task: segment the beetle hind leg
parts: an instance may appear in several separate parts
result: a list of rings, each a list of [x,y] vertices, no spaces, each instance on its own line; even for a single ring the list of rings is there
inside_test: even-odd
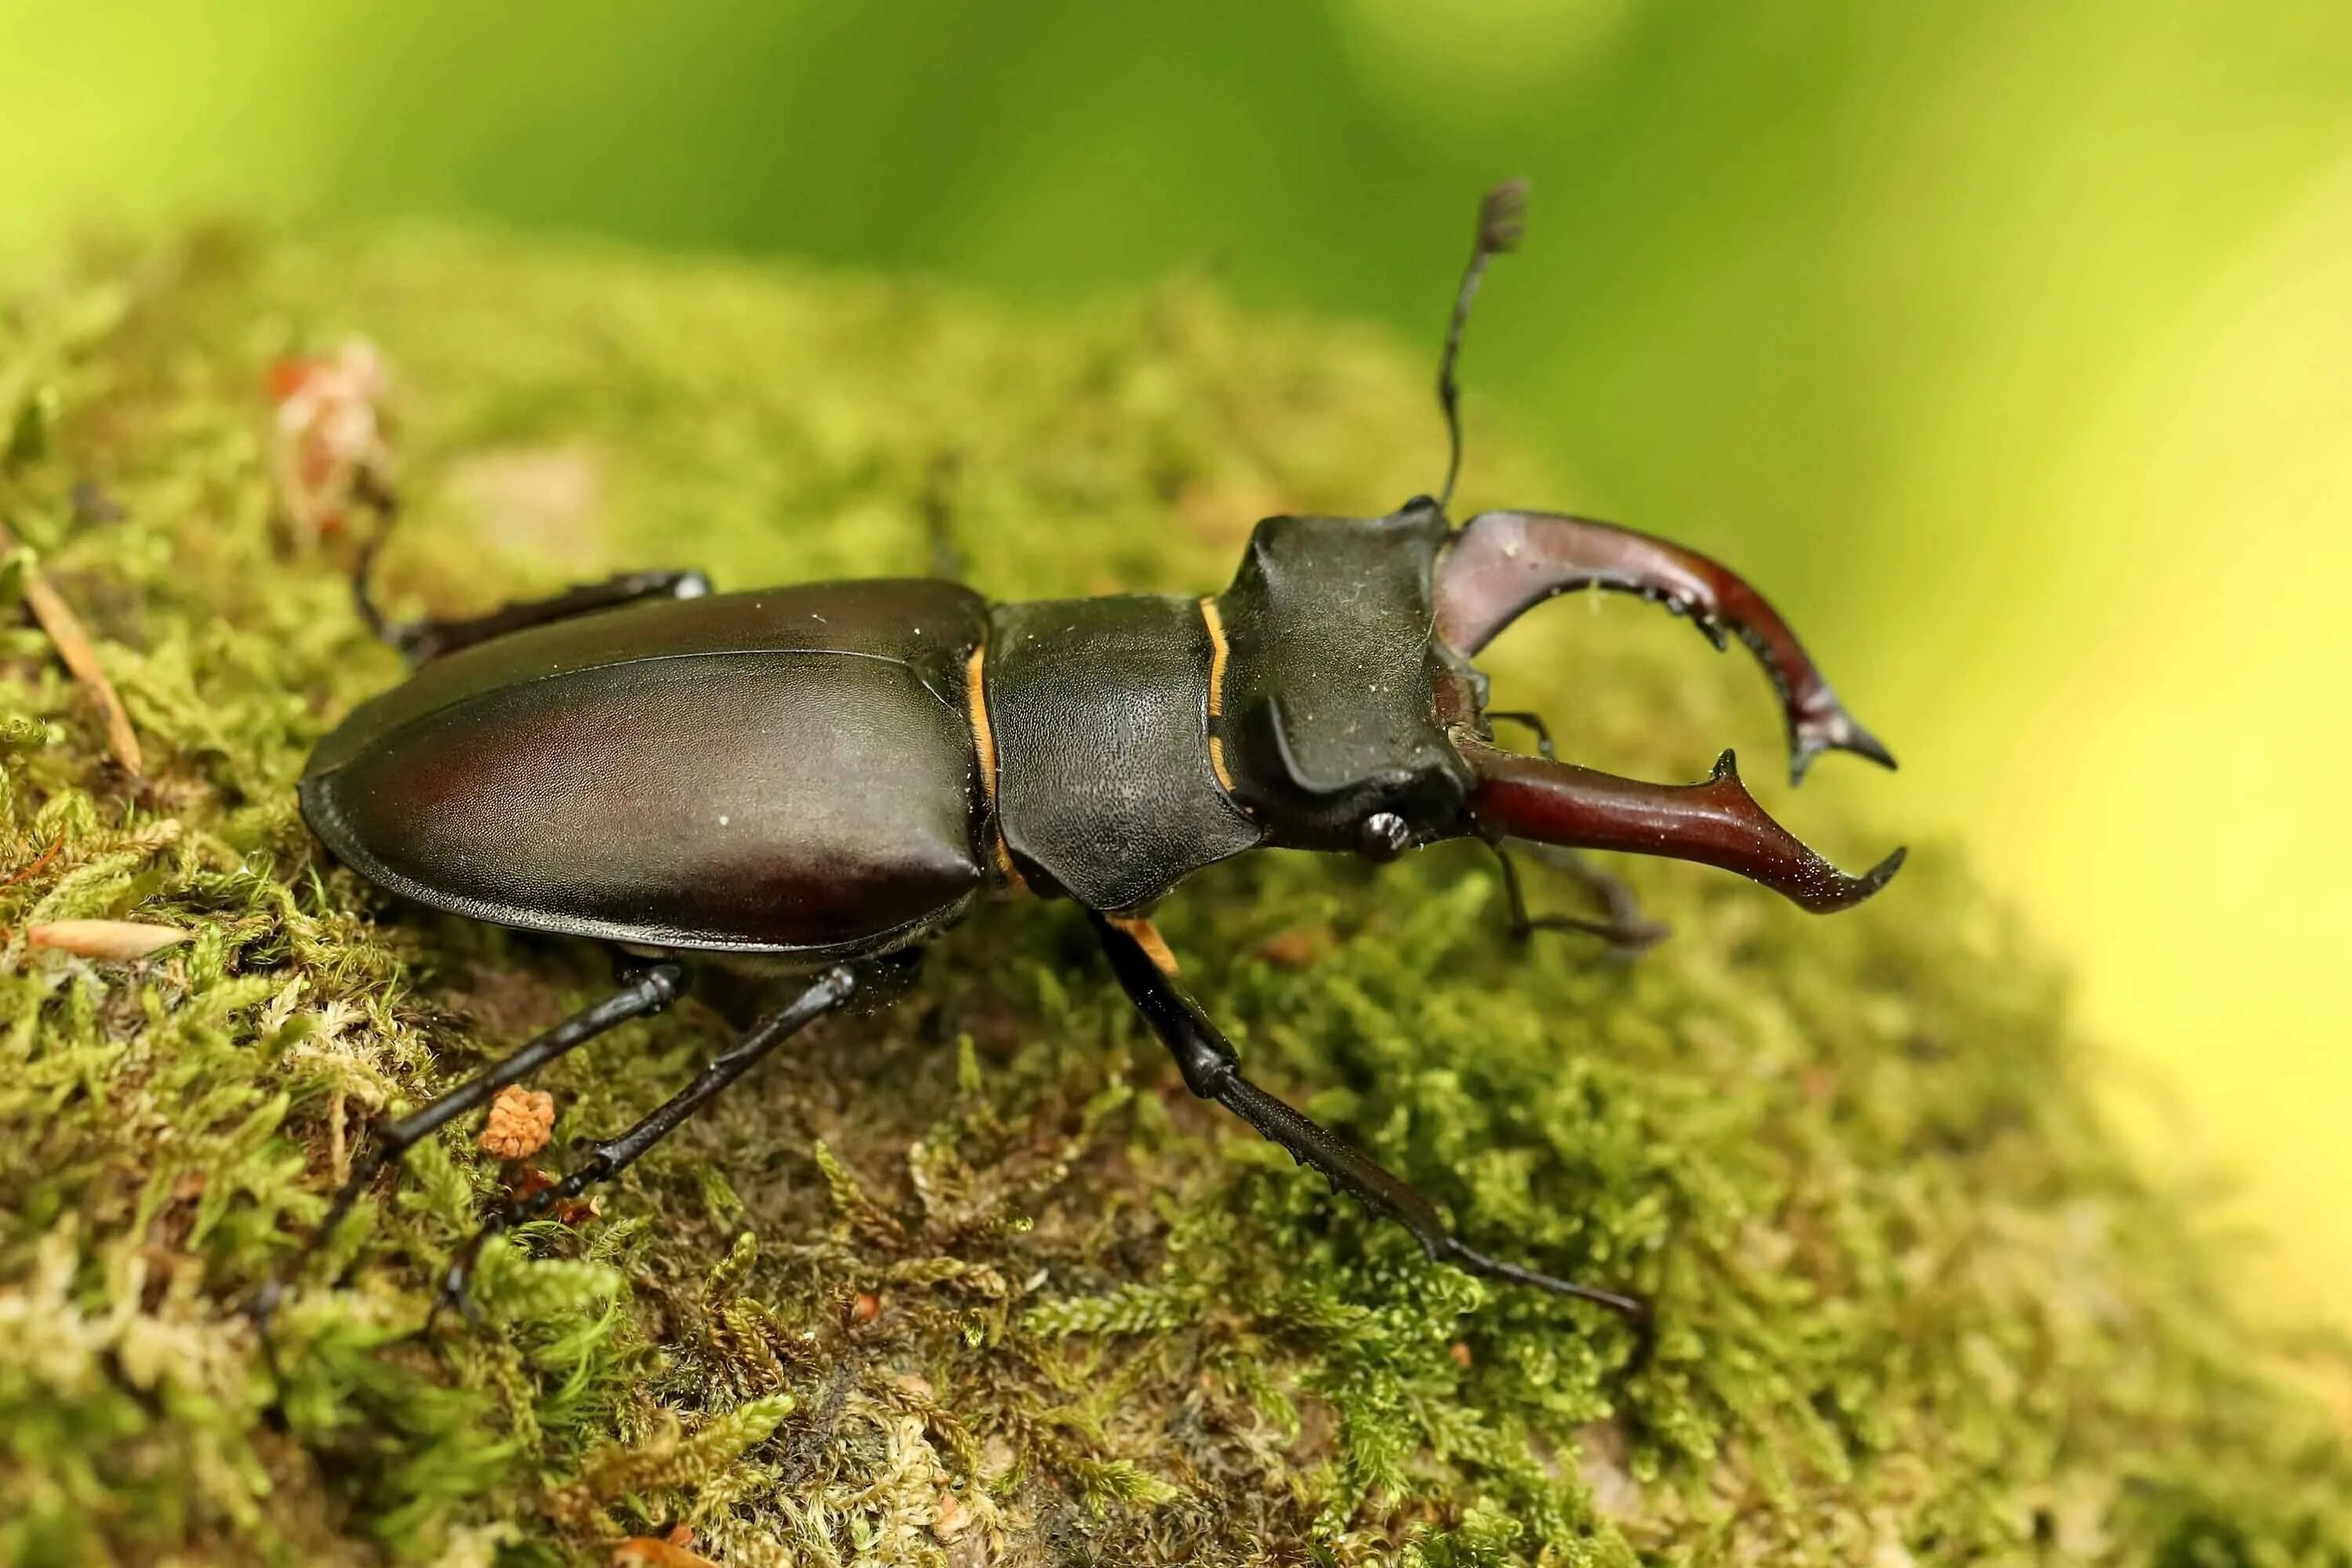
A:
[[[1631,1322],[1647,1347],[1652,1310],[1643,1299],[1561,1279],[1478,1252],[1455,1235],[1426,1196],[1297,1109],[1258,1088],[1241,1074],[1234,1047],[1174,978],[1128,928],[1091,910],[1089,916],[1122,988],[1175,1058],[1192,1093],[1226,1107],[1265,1137],[1373,1212],[1405,1227],[1432,1258],[1481,1277],[1534,1288],[1605,1307]]]
[[[576,1168],[558,1182],[509,1205],[482,1226],[453,1258],[426,1323],[446,1307],[474,1316],[467,1287],[483,1246],[504,1231],[530,1221],[599,1183],[611,1181],[773,1050],[816,1020],[843,1007],[859,992],[859,974],[845,965],[824,971],[792,1002],[762,1017],[733,1045],[711,1058],[688,1086],[625,1131],[593,1147]]]
[[[620,990],[556,1025],[473,1079],[409,1115],[380,1126],[328,1205],[328,1211],[292,1261],[269,1279],[247,1310],[267,1342],[268,1322],[287,1286],[328,1242],[370,1184],[387,1166],[396,1165],[411,1148],[447,1122],[488,1103],[499,1090],[627,1021],[663,1011],[686,990],[687,972],[674,962],[653,963],[627,979]]]
[[[387,626],[378,635],[404,654],[414,668],[459,649],[516,631],[651,599],[703,597],[712,591],[705,574],[690,571],[647,571],[619,574],[600,582],[580,585],[547,598],[512,603],[478,617],[420,620]]]
[[[698,571],[648,571],[620,574],[541,599],[511,603],[479,616],[391,622],[368,599],[362,599],[363,616],[377,637],[398,650],[414,668],[457,650],[513,632],[651,599],[702,597],[712,592],[709,577]]]
[[[384,613],[374,595],[373,582],[374,564],[398,512],[389,495],[378,499],[383,522],[362,547],[353,565],[352,584],[354,603],[362,620],[375,637],[398,650],[413,668],[455,651],[506,634],[650,599],[702,597],[713,591],[709,578],[699,571],[645,571],[620,574],[540,599],[514,602],[478,616],[394,621]]]

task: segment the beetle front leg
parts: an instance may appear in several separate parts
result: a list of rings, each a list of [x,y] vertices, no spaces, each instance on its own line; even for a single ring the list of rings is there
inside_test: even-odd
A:
[[[481,1248],[497,1235],[531,1219],[599,1183],[613,1180],[647,1151],[744,1074],[761,1058],[811,1024],[849,1003],[860,988],[856,973],[844,965],[824,972],[793,1002],[761,1019],[733,1045],[712,1058],[688,1085],[619,1136],[594,1145],[579,1166],[557,1183],[509,1205],[482,1226],[454,1258],[426,1321],[448,1306],[473,1316],[467,1288]]]
[[[1627,1319],[1647,1339],[1652,1310],[1641,1298],[1570,1281],[1475,1251],[1455,1236],[1426,1196],[1297,1109],[1258,1088],[1241,1074],[1234,1047],[1141,940],[1126,927],[1091,910],[1088,914],[1120,985],[1176,1059],[1188,1088],[1199,1098],[1214,1100],[1377,1215],[1400,1224],[1416,1238],[1428,1257],[1477,1276],[1518,1284],[1601,1305]]]

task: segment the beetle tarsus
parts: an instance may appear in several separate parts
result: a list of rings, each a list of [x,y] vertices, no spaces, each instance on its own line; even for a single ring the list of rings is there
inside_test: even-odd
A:
[[[1637,1297],[1581,1284],[1486,1256],[1467,1246],[1449,1228],[1431,1200],[1339,1136],[1242,1076],[1234,1047],[1181,986],[1129,931],[1091,910],[1089,916],[1117,977],[1142,1016],[1173,1055],[1192,1093],[1222,1104],[1305,1166],[1324,1176],[1335,1191],[1352,1196],[1372,1212],[1404,1226],[1430,1258],[1477,1275],[1597,1304],[1621,1315],[1646,1338],[1650,1308]]]
[[[351,587],[356,612],[373,637],[397,647],[396,626],[386,616],[374,596],[373,576],[382,551],[401,514],[397,491],[389,484],[365,479],[359,496],[376,511],[376,526],[360,544],[351,569]]]
[[[468,1251],[463,1266],[454,1261],[446,1271],[417,1333],[419,1338],[429,1338],[445,1312],[454,1310],[467,1324],[478,1328],[484,1323],[480,1309],[469,1289],[470,1272],[476,1252]],[[477,1242],[487,1238],[478,1237]]]
[[[427,1321],[428,1327],[445,1306],[457,1306],[472,1317],[469,1281],[483,1247],[499,1234],[534,1220],[556,1205],[577,1197],[590,1186],[610,1181],[743,1075],[761,1059],[820,1018],[846,1005],[858,992],[860,980],[852,967],[842,965],[826,970],[791,1003],[766,1016],[727,1049],[715,1056],[686,1087],[621,1134],[593,1146],[578,1166],[560,1181],[509,1204],[483,1225],[453,1258]]]
[[[384,1168],[397,1164],[411,1147],[447,1122],[488,1102],[498,1092],[628,1020],[661,1012],[685,992],[688,975],[682,965],[663,960],[634,973],[617,991],[561,1022],[471,1080],[404,1118],[377,1126],[347,1179],[331,1198],[326,1214],[288,1267],[271,1278],[247,1307],[247,1314],[268,1346],[269,1320],[284,1296],[287,1282],[296,1278],[329,1241],[370,1184]]]

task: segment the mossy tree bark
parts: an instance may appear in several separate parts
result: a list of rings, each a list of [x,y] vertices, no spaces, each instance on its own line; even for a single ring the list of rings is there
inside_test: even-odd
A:
[[[1307,1103],[1443,1200],[1469,1236],[1556,1271],[1654,1294],[1664,1326],[1647,1365],[1605,1315],[1451,1274],[1190,1100],[1058,906],[992,906],[938,947],[920,993],[889,1013],[829,1023],[579,1213],[490,1249],[478,1289],[487,1321],[416,1335],[438,1267],[515,1173],[453,1131],[379,1187],[281,1316],[282,1391],[236,1308],[299,1245],[368,1116],[424,1099],[597,990],[603,956],[399,909],[317,854],[289,790],[308,745],[399,668],[352,615],[339,539],[295,547],[275,520],[261,375],[273,357],[364,332],[385,354],[407,519],[384,575],[407,608],[465,609],[625,565],[704,566],[723,586],[926,568],[926,497],[947,461],[953,530],[981,586],[1006,596],[1218,586],[1263,512],[1385,510],[1434,477],[1443,458],[1422,360],[1359,332],[1242,318],[1197,288],[1040,321],[914,287],[400,231],[304,244],[214,233],[163,247],[97,247],[14,288],[0,322],[0,415],[14,419],[0,516],[92,625],[147,750],[143,778],[112,768],[95,714],[29,620],[6,629],[0,921],[0,1557],[25,1562],[584,1562],[683,1521],[717,1562],[2124,1563],[2291,1564],[2352,1562],[2352,1473],[2342,1435],[2219,1294],[2220,1258],[2181,1195],[2136,1174],[2094,1112],[2057,975],[1948,850],[1931,846],[1875,905],[1824,921],[1690,867],[1630,868],[1674,940],[1631,965],[1565,942],[1511,948],[1491,869],[1465,846],[1383,869],[1271,855],[1217,868],[1179,892],[1162,922],[1194,984],[1268,1085]],[[1753,675],[1623,605],[1543,614],[1498,650],[1503,695],[1552,714],[1572,755],[1661,778],[1698,777],[1720,743],[1773,744],[1770,708]],[[564,1140],[610,1132],[676,1087],[728,1026],[704,1001],[590,1048],[547,1075]],[[28,948],[28,925],[82,916],[172,923],[193,940],[128,964]],[[1563,500],[1538,466],[1480,436],[1466,492],[1499,503]],[[1790,813],[1853,861],[1885,846],[1851,819],[1867,795],[1830,778]]]

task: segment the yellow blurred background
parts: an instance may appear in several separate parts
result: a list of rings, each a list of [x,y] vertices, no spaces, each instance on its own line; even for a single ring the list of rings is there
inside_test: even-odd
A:
[[[1481,497],[1474,449],[1466,498],[1570,507],[1675,535],[1734,560],[1769,591],[1906,766],[1894,781],[1835,796],[1904,835],[1957,834],[2078,973],[2090,1026],[2152,1073],[2117,1072],[2116,1100],[2168,1169],[2237,1186],[2278,1244],[2248,1262],[2252,1300],[2338,1317],[2352,1296],[2352,1003],[2334,968],[2352,949],[2352,5],[2280,0],[1922,0],[1746,5],[1717,0],[1328,0],[1282,6],[1210,0],[1144,14],[1070,0],[987,6],[920,0],[645,5],[0,0],[0,256],[35,251],[79,225],[228,210],[298,221],[420,212],[679,247],[926,272],[1034,309],[1202,270],[1252,305],[1382,320],[1417,342],[1435,338],[1476,192],[1499,174],[1530,174],[1538,191],[1530,251],[1495,275],[1468,356],[1475,417],[1547,450],[1575,484],[1559,497]]]

